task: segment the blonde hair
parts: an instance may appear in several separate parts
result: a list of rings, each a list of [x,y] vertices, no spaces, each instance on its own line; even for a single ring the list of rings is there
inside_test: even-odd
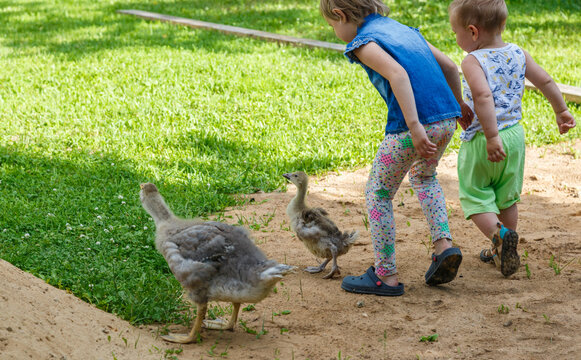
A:
[[[451,15],[455,16],[458,23],[466,27],[473,25],[481,27],[487,31],[494,32],[503,30],[508,14],[508,10],[504,0],[454,0],[450,5],[448,10]]]
[[[376,13],[386,16],[389,14],[390,9],[380,0],[320,0],[320,9],[321,15],[325,18],[333,20],[339,20],[340,18],[337,14],[333,13],[334,8],[340,10],[346,15],[348,21],[360,25],[363,21],[365,17],[371,14]]]

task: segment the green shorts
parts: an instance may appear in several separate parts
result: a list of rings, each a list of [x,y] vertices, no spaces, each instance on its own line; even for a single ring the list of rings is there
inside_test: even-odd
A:
[[[501,210],[509,208],[520,200],[520,195],[522,190],[525,158],[525,138],[523,128],[520,123],[499,132],[503,145],[504,150],[507,156],[503,161],[495,163],[487,160],[486,139],[482,132],[478,132],[471,141],[462,143],[459,151],[458,160],[459,196],[465,218],[469,219],[473,214],[488,213],[494,213],[499,214]]]

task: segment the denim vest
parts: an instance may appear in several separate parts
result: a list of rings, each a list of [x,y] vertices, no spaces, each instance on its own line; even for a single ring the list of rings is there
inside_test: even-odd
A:
[[[370,80],[386,103],[388,108],[387,123],[385,130],[386,134],[400,133],[409,130],[400,107],[391,88],[389,81],[360,61],[352,51],[370,42],[374,42],[395,59],[406,71],[410,80],[416,104],[417,111],[420,123],[425,125],[443,120],[461,116],[460,107],[451,90],[438,63],[425,40],[418,30],[401,24],[394,20],[376,13],[367,16],[362,25],[358,27],[356,37],[346,46],[345,55],[351,63],[359,63],[367,72]]]

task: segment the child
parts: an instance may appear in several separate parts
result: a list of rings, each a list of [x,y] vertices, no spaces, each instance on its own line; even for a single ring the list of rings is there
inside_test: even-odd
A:
[[[480,255],[481,260],[496,263],[505,277],[517,272],[520,262],[517,251],[518,235],[516,231],[518,216],[517,204],[522,189],[525,154],[525,143],[523,127],[518,123],[522,119],[521,106],[525,77],[539,89],[552,105],[560,133],[563,134],[575,126],[575,120],[568,110],[559,90],[552,78],[523,50],[516,45],[505,43],[501,36],[509,12],[504,0],[454,0],[449,7],[450,22],[459,46],[468,53],[462,64],[465,98],[475,113],[474,122],[460,121],[463,131],[461,135],[462,142],[458,158],[459,195],[465,217],[472,220],[484,235],[492,240],[492,248],[483,250]]]
[[[362,276],[345,276],[341,288],[350,292],[392,296],[403,295],[405,286],[398,281],[395,259],[395,224],[392,205],[392,200],[404,177],[409,172],[410,183],[418,196],[429,226],[435,249],[425,280],[430,286],[452,281],[456,275],[462,259],[460,250],[452,246],[452,238],[449,230],[446,205],[443,191],[436,178],[436,167],[456,128],[456,118],[461,116],[461,108],[468,113],[470,108],[462,101],[461,87],[457,66],[441,52],[426,41],[417,30],[401,24],[387,17],[389,8],[379,0],[320,0],[320,11],[339,39],[348,42],[345,54],[350,61],[358,63],[367,71],[369,78],[388,106],[387,124],[385,128],[385,137],[375,157],[366,188],[366,203],[368,207],[372,238],[375,254],[375,267],[371,266]]]

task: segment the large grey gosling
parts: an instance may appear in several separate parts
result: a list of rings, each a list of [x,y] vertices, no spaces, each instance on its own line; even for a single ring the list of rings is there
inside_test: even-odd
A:
[[[283,174],[284,177],[297,186],[297,193],[287,206],[286,212],[290,220],[291,229],[296,232],[297,236],[303,243],[311,253],[317,257],[326,259],[318,267],[308,267],[303,270],[312,273],[317,273],[323,271],[329,261],[333,261],[331,272],[324,276],[325,279],[331,278],[336,274],[340,275],[340,270],[337,264],[337,257],[346,254],[358,237],[358,231],[346,232],[341,232],[332,220],[328,218],[328,212],[321,208],[310,208],[306,205],[305,200],[308,187],[308,177],[303,171],[297,171],[299,172]]]
[[[197,306],[197,316],[190,334],[170,334],[161,337],[169,342],[188,343],[199,340],[202,325],[209,329],[232,330],[236,323],[241,303],[256,303],[268,296],[275,285],[285,275],[293,271],[296,267],[280,264],[273,260],[269,260],[250,238],[247,230],[219,222],[208,222],[192,219],[188,220],[176,217],[168,207],[154,184],[148,183],[141,185],[140,197],[143,207],[154,218],[156,229],[155,245],[157,249],[165,258],[173,274],[186,291],[191,299]],[[232,302],[233,306],[232,315],[229,322],[204,320],[209,301],[219,301]]]

